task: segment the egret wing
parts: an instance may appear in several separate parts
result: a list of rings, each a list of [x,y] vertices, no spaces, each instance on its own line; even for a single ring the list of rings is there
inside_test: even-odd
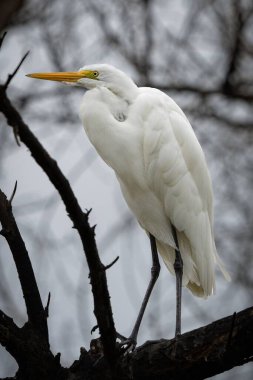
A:
[[[213,237],[212,218],[212,190],[210,178],[203,152],[190,124],[181,110],[169,97],[162,97],[157,103],[155,95],[144,127],[143,152],[145,172],[149,186],[162,203],[167,216],[178,232],[179,244],[183,258],[192,258],[192,267],[190,273],[184,273],[185,281],[194,282],[200,284],[204,291],[205,296],[211,294],[214,289],[214,265],[216,258],[216,251]]]

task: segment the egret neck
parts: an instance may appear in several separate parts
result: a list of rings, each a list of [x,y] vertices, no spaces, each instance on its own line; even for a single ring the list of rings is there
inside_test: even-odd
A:
[[[119,162],[127,158],[125,149],[129,127],[127,122],[130,109],[132,104],[139,94],[137,85],[123,73],[117,70],[115,75],[107,81],[106,74],[103,78],[103,82],[97,83],[97,87],[91,89],[85,93],[82,100],[80,110],[80,116],[82,120],[85,120],[84,127],[87,135],[99,154],[108,165],[112,167],[116,172],[120,172],[121,164],[118,169],[114,161],[115,154],[119,157]],[[87,104],[92,104],[92,107],[87,107]]]

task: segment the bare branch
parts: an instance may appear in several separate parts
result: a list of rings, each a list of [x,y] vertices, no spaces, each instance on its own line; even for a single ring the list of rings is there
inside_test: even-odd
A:
[[[46,317],[40,296],[38,288],[29,256],[15,220],[12,211],[11,202],[7,200],[5,195],[0,189],[0,221],[2,225],[1,235],[5,237],[11,250],[18,274],[23,293],[28,315],[28,319],[36,330],[41,333],[48,342],[48,333]],[[13,192],[11,199],[13,198],[14,194]]]
[[[242,48],[241,43],[242,45],[242,32],[244,25],[244,21],[242,15],[242,11],[240,3],[234,1],[232,9],[233,9],[233,16],[234,30],[233,41],[231,41],[231,50],[229,56],[229,60],[226,74],[225,75],[223,87],[225,92],[229,92],[233,85],[233,76],[237,69],[239,61]]]
[[[19,366],[18,376],[15,376],[15,379],[31,379],[42,380],[46,379],[63,380],[67,378],[64,375],[65,369],[61,367],[60,363],[56,360],[58,356],[54,356],[49,349],[48,343],[42,339],[40,334],[36,334],[36,332],[30,324],[26,324],[21,328],[17,327],[13,320],[0,310],[0,342],[15,359]]]
[[[208,325],[184,334],[177,338],[170,340],[149,341],[140,347],[133,352],[121,357],[118,363],[115,375],[117,380],[150,380],[154,379],[165,380],[180,380],[191,379],[198,380],[205,379],[228,370],[235,366],[244,364],[253,360],[253,348],[252,344],[253,332],[253,326],[252,322],[253,314],[253,306],[236,314],[236,319],[233,315],[216,321]],[[74,379],[79,379],[83,374],[83,369],[82,362],[89,366],[93,369],[94,380],[106,380],[111,378],[106,364],[103,360],[103,348],[99,339],[94,339],[91,343],[91,347],[90,351],[81,353],[80,359],[73,364],[69,369],[70,373]],[[230,345],[227,344],[230,339]]]
[[[9,349],[8,349],[11,344],[11,336],[10,331],[14,334],[12,335],[17,335],[17,333],[19,329],[13,321],[14,320],[7,315],[1,310],[0,311],[0,342],[9,352]]]
[[[0,49],[1,49],[3,42],[7,34],[6,30],[5,32],[3,32],[2,36],[0,38]]]
[[[208,378],[237,366],[253,360],[253,348],[252,344],[253,332],[253,326],[252,322],[253,314],[253,306],[236,314],[236,320],[234,315],[216,321],[208,325],[184,334],[179,338],[168,341],[164,340],[153,342],[147,342],[129,357],[123,359],[120,368],[122,372],[117,379],[130,378],[136,380],[147,380],[158,378],[161,380],[169,379],[174,380],[191,379],[198,380]],[[233,324],[233,330],[231,335],[231,327]],[[124,371],[128,371],[128,378],[126,374]],[[227,344],[230,338],[230,343],[228,347]]]
[[[49,317],[49,307],[51,298],[51,294],[49,291],[47,302],[45,309],[45,313],[47,318]]]
[[[15,195],[17,188],[17,181],[16,179],[13,191],[11,196],[9,200],[9,204],[12,204],[13,199]]]
[[[173,84],[173,83],[166,85],[161,86],[161,85],[153,83],[148,83],[146,85],[160,89],[162,91],[167,92],[171,91],[182,92],[186,92],[195,93],[196,95],[205,96],[219,95],[223,95],[228,98],[235,99],[240,99],[249,102],[253,102],[253,95],[252,93],[240,92],[238,91],[236,92],[231,89],[225,92],[223,88],[206,88],[198,86],[191,85],[185,84],[187,83],[177,84]]]
[[[20,61],[13,73],[8,75],[8,77],[4,85],[2,86],[6,89],[7,89],[11,81],[14,77],[18,71],[25,60],[29,53],[29,51],[27,51]]]
[[[118,261],[119,257],[118,255],[112,262],[104,267],[104,270],[106,270],[110,268]]]

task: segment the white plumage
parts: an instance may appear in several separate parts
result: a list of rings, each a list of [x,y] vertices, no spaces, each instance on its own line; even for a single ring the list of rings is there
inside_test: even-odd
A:
[[[171,98],[160,91],[152,88],[139,88],[122,72],[108,65],[91,65],[80,70],[96,70],[99,74],[97,80],[82,78],[79,83],[90,89],[83,97],[80,114],[87,135],[101,157],[114,170],[119,181],[124,198],[143,229],[152,234],[156,239],[158,250],[170,272],[174,273],[175,245],[171,229],[171,222],[176,229],[183,262],[183,285],[188,287],[195,295],[206,297],[213,293],[215,286],[215,264],[217,263],[226,278],[230,278],[216,252],[213,231],[213,199],[211,181],[203,152],[190,124],[183,112]]]

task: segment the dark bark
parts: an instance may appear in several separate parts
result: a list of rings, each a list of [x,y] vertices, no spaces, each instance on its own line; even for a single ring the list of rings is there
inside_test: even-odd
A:
[[[15,359],[17,361],[19,368],[15,378],[21,380],[63,380],[66,370],[61,367],[58,356],[53,356],[45,339],[41,339],[41,335],[37,333],[37,332],[30,323],[26,323],[22,328],[17,327],[13,320],[0,310],[0,342]]]
[[[171,340],[151,341],[138,348],[132,353],[119,358],[114,379],[120,380],[183,380],[192,379],[196,380],[205,379],[253,360],[253,306],[236,314],[219,320],[208,325],[184,334],[180,338]],[[16,377],[17,380],[41,379],[68,380],[111,380],[111,373],[104,359],[102,346],[99,340],[91,341],[91,348],[89,352],[82,348],[80,358],[68,369],[60,367],[59,355],[54,356],[27,325],[20,329],[15,325],[11,319],[0,312],[0,337],[1,341],[13,355],[19,363],[20,367]]]
[[[48,333],[46,313],[45,313],[31,263],[27,250],[12,213],[11,201],[8,201],[4,193],[0,189],[0,220],[2,227],[0,234],[4,236],[11,250],[18,274],[26,306],[28,318],[29,322],[32,324],[34,329],[48,342]]]
[[[196,380],[205,379],[228,370],[236,366],[241,365],[253,360],[253,347],[252,343],[253,335],[253,307],[251,307],[231,316],[216,321],[208,325],[184,334],[179,339],[167,340],[163,340],[155,342],[147,342],[142,346],[136,349],[132,354],[122,357],[119,361],[116,373],[117,380],[183,380],[192,379]],[[70,371],[74,373],[74,379],[81,379],[82,370],[85,366],[87,373],[87,364],[95,354],[92,352],[82,354],[79,361],[75,362]],[[109,374],[101,359],[95,367],[93,371],[93,375],[92,379],[96,380],[109,379]]]
[[[151,342],[142,346],[129,358],[125,358],[121,364],[120,373],[128,373],[128,377],[121,375],[117,379],[152,380],[167,380],[192,379],[196,380],[203,379],[210,377],[228,370],[236,366],[241,365],[253,360],[253,347],[252,343],[253,335],[253,307],[251,307],[231,316],[221,319],[210,324],[182,335],[178,340],[174,339],[170,341],[165,340],[154,344]]]
[[[1,6],[0,19],[0,31],[7,27],[10,23],[13,18],[14,15],[21,9],[25,2],[25,0],[2,0],[0,6]]]

